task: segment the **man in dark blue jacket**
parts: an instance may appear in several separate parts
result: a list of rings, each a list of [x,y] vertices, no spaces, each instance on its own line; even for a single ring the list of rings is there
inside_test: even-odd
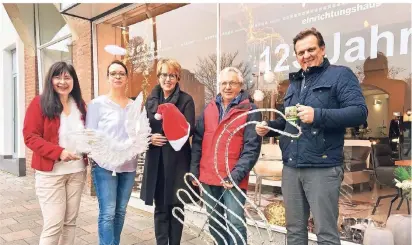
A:
[[[288,115],[299,124],[302,129],[302,135],[297,139],[280,136],[280,145],[284,165],[282,176],[282,190],[286,212],[287,245],[308,245],[308,234],[307,227],[310,209],[313,215],[318,242],[321,245],[341,244],[337,227],[339,192],[340,186],[343,179],[343,149],[345,128],[361,125],[366,121],[368,112],[358,79],[348,67],[331,65],[325,56],[325,44],[321,33],[314,28],[300,32],[293,40],[294,46],[297,59],[302,69],[296,73],[290,74],[290,85],[284,99],[284,106],[287,114],[297,108],[297,116]],[[296,129],[280,116],[279,119],[267,122],[268,126],[296,134]],[[256,130],[259,136],[275,136],[273,132],[257,125]]]

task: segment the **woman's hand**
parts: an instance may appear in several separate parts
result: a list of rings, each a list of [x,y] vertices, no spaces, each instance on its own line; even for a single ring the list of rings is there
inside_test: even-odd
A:
[[[156,133],[151,136],[151,140],[152,144],[156,146],[160,146],[160,147],[166,144],[167,140],[163,135]]]
[[[80,158],[80,157],[73,153],[66,150],[63,150],[61,154],[60,155],[60,160],[67,162],[70,161],[75,160],[79,160]]]

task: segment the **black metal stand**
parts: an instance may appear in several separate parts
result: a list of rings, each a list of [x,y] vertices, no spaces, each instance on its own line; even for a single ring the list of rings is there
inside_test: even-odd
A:
[[[404,195],[402,189],[400,189],[400,194],[402,197],[399,204],[398,205],[397,209],[395,210],[399,210],[402,204],[404,199],[406,199],[407,207],[408,210],[408,214],[410,214],[410,210],[409,199],[404,197]]]
[[[398,195],[399,194],[391,194],[393,195],[379,196],[377,201],[372,212],[372,215],[374,215],[376,211],[376,209],[379,205],[380,201],[383,199],[394,197],[397,198],[395,199],[394,199],[390,202],[393,203],[391,202],[395,200],[397,199]]]
[[[402,204],[404,199],[406,199],[408,214],[410,214],[410,207],[408,198],[406,198],[404,197],[402,189],[398,188],[396,188],[397,190],[397,194],[395,194],[383,196],[378,197],[378,199],[376,203],[372,212],[372,215],[374,215],[376,211],[376,208],[379,206],[380,200],[392,197],[395,197],[391,200],[390,205],[388,212],[387,219],[390,216],[393,203],[400,197],[401,199],[399,204],[398,205],[397,210],[399,210]]]

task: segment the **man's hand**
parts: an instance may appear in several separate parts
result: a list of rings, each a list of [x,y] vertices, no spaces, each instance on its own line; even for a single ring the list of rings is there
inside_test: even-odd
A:
[[[225,181],[221,183],[224,185],[222,186],[226,189],[230,189],[233,188],[233,184],[227,181],[228,182]]]
[[[311,107],[309,106],[299,105],[300,104],[296,105],[298,113],[297,115],[303,123],[305,123],[309,124],[313,123],[314,117],[314,109]]]
[[[267,126],[267,122],[266,121],[262,121],[260,124],[256,124],[256,125],[255,129],[257,134],[262,137],[266,135],[269,131],[270,130],[261,126]]]
[[[60,155],[60,160],[67,162],[70,161],[75,160],[79,160],[80,158],[80,157],[73,153],[66,150],[63,150]]]
[[[167,140],[163,135],[156,133],[151,136],[151,140],[152,144],[156,146],[160,146],[160,147],[166,144]]]

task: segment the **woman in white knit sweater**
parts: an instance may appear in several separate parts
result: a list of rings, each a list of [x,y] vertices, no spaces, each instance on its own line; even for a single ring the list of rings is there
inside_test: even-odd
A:
[[[84,186],[86,174],[85,169],[87,161],[82,155],[74,152],[74,143],[69,140],[68,136],[71,132],[84,128],[84,122],[86,115],[85,103],[82,98],[78,78],[73,66],[63,62],[57,62],[51,66],[45,79],[44,90],[41,95],[34,98],[28,107],[25,118],[23,132],[25,143],[33,152],[32,166],[35,170],[35,189],[41,207],[43,218],[43,229],[39,240],[39,245],[74,245],[76,225],[76,219],[78,214],[82,192]]]

